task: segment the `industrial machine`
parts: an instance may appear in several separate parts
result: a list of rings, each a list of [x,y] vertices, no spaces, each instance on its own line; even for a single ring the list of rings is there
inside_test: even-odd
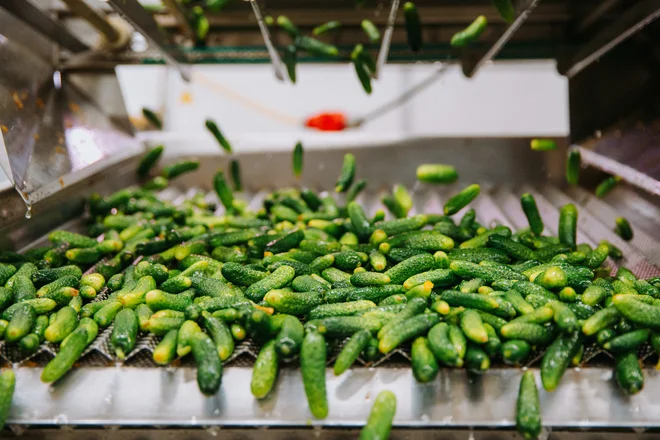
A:
[[[507,24],[488,1],[417,1],[423,23],[424,51],[415,54],[408,50],[399,1],[358,2],[352,1],[277,0],[221,2],[204,12],[206,31],[199,33],[199,19],[190,9],[205,2],[167,0],[162,3],[133,0],[0,0],[0,164],[11,184],[0,190],[0,250],[22,250],[44,243],[46,233],[56,228],[81,229],[84,200],[94,191],[104,195],[136,183],[135,168],[146,147],[154,142],[136,131],[128,116],[115,70],[117,65],[166,63],[179,73],[183,81],[195,81],[193,64],[269,63],[278,81],[289,81],[280,52],[290,38],[266,19],[285,14],[305,33],[331,18],[342,22],[342,29],[323,38],[340,49],[334,59],[301,54],[298,63],[347,62],[355,44],[365,41],[360,25],[366,9],[379,12],[369,16],[382,31],[382,42],[373,46],[377,77],[384,63],[435,62],[461,66],[464,76],[474,77],[493,60],[552,59],[569,82],[570,138],[557,138],[558,150],[541,153],[529,150],[529,136],[490,138],[420,138],[309,149],[301,182],[290,174],[290,150],[234,152],[243,165],[244,197],[256,210],[270,189],[300,184],[320,190],[331,190],[344,153],[353,151],[371,188],[360,198],[370,216],[378,209],[377,190],[399,183],[414,189],[415,211],[441,212],[443,203],[456,187],[442,188],[415,185],[415,166],[420,163],[451,163],[461,170],[460,183],[478,182],[486,189],[475,203],[481,224],[499,223],[519,229],[527,225],[517,199],[522,192],[534,193],[549,231],[556,234],[559,206],[572,202],[580,208],[579,239],[594,246],[606,238],[624,252],[623,264],[641,277],[660,275],[658,132],[660,53],[660,0],[582,0],[518,0],[515,19]],[[25,356],[16,348],[0,342],[0,362],[16,368],[18,381],[8,425],[15,433],[53,438],[156,438],[164,435],[223,436],[230,438],[353,438],[368,416],[372,397],[383,389],[394,389],[400,399],[392,438],[511,438],[515,423],[515,403],[521,371],[514,368],[495,368],[470,381],[463,371],[444,370],[432,385],[416,384],[408,365],[409,351],[397,350],[367,368],[356,368],[347,376],[328,376],[329,418],[314,421],[308,411],[298,368],[282,368],[275,394],[259,403],[247,391],[257,348],[252,342],[243,342],[226,364],[221,392],[210,399],[198,393],[193,364],[184,362],[176,368],[158,368],[150,357],[158,339],[147,335],[121,364],[108,347],[107,329],[84,353],[76,369],[51,388],[39,382],[40,369],[54,356],[58,347],[45,343],[36,354]],[[605,351],[593,346],[586,352],[581,368],[569,369],[559,390],[542,398],[543,423],[554,438],[594,435],[621,438],[660,428],[659,376],[652,368],[652,350],[645,352],[646,392],[627,398],[612,385],[611,359]],[[213,172],[228,165],[230,157],[219,152],[205,156],[199,171],[183,177],[161,195],[169,200],[182,200],[197,190],[210,191]],[[491,24],[477,43],[459,50],[448,45],[452,35],[483,13]],[[583,172],[579,188],[564,183],[564,162],[568,147],[581,149]],[[606,174],[621,176],[622,183],[603,200],[594,196],[592,189]],[[624,214],[635,226],[634,240],[626,243],[611,230],[615,218]],[[179,147],[167,160],[186,156]],[[527,366],[537,366],[538,355]]]

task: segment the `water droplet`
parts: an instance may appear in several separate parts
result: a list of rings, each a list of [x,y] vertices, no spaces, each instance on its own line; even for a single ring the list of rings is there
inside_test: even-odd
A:
[[[219,415],[220,413],[220,409],[218,408],[216,408],[213,412],[214,415]]]
[[[581,368],[579,367],[575,367],[574,370],[576,372],[580,372],[581,370]]]
[[[27,209],[25,214],[25,218],[27,219],[31,219],[32,217],[32,209],[31,205],[27,205]]]
[[[104,400],[106,404],[111,405],[113,401],[113,396],[114,395],[110,394],[106,396]]]
[[[420,416],[420,420],[424,423],[428,422],[430,418],[429,417],[427,414],[423,414]]]
[[[191,424],[195,425],[196,423],[197,425],[197,418],[196,416],[192,416],[191,419]]]
[[[68,417],[64,414],[58,414],[56,417],[55,415],[54,422],[57,426],[58,425],[64,424],[68,422]]]
[[[320,438],[322,434],[322,427],[317,425],[318,426],[314,426],[313,429],[314,437],[316,438]]]
[[[216,426],[212,426],[207,428],[206,427],[206,431],[210,436],[214,437],[218,436],[220,429],[220,427]]]
[[[633,413],[639,413],[640,411],[640,407],[637,405],[633,405],[632,407],[631,405],[630,411]]]
[[[442,421],[444,424],[448,424],[452,423],[453,419],[453,416],[450,415],[448,416],[443,417]]]
[[[601,375],[601,379],[605,381],[608,381],[612,379],[613,373],[611,370],[607,370]]]

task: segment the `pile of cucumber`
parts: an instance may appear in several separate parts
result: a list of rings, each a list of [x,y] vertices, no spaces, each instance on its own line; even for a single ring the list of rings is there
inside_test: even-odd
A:
[[[202,193],[176,205],[160,199],[156,190],[166,188],[169,179],[198,168],[197,161],[185,161],[165,167],[157,177],[152,171],[163,150],[159,146],[147,153],[137,171],[146,183],[105,197],[93,196],[89,201],[89,235],[59,230],[49,234],[50,245],[20,254],[8,251],[0,253],[0,333],[8,344],[17,344],[26,354],[35,352],[44,341],[60,345],[58,353],[43,370],[42,381],[52,384],[65,375],[102,330],[110,327],[110,342],[119,361],[129,357],[140,334],[152,333],[160,338],[152,359],[161,366],[191,354],[197,365],[198,386],[205,395],[215,395],[221,384],[223,362],[231,358],[236,342],[249,337],[261,347],[254,369],[250,391],[260,400],[272,392],[281,363],[298,357],[310,410],[316,418],[325,418],[329,411],[325,385],[329,345],[346,341],[333,366],[335,375],[344,373],[358,358],[372,363],[396,349],[411,347],[412,372],[419,382],[433,381],[441,367],[462,368],[479,375],[493,364],[526,365],[533,350],[544,350],[540,372],[543,389],[553,391],[569,365],[580,365],[585,346],[596,343],[616,356],[616,378],[623,391],[632,394],[642,389],[644,379],[637,355],[638,346],[649,341],[654,349],[660,349],[660,278],[640,279],[622,266],[614,277],[604,265],[606,258],[621,259],[621,251],[606,241],[595,247],[576,243],[577,210],[573,204],[561,207],[557,237],[543,234],[544,225],[532,194],[522,194],[521,208],[529,220],[529,228],[515,232],[503,225],[481,225],[474,210],[463,210],[480,192],[480,185],[470,185],[448,200],[442,213],[411,214],[413,197],[399,184],[381,199],[390,216],[382,209],[370,218],[355,199],[368,183],[355,179],[356,160],[347,153],[335,189],[340,199],[304,188],[284,189],[268,194],[258,212],[250,212],[220,171],[212,183],[224,208],[221,215]],[[537,386],[531,371],[523,376],[518,404],[518,428],[528,438],[535,438],[541,430]],[[418,167],[418,180],[436,185],[457,181],[457,171],[449,165],[429,164]],[[0,410],[14,386],[3,386],[4,376],[0,380]],[[302,166],[302,148],[296,148],[293,160],[297,173]],[[232,165],[232,179],[240,179],[237,162]],[[393,413],[392,399],[387,396],[385,413]]]

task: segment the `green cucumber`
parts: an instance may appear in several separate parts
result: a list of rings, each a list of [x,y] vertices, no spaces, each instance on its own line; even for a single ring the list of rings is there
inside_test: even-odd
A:
[[[348,153],[344,155],[343,164],[340,173],[340,175],[337,181],[335,189],[336,192],[346,192],[353,182],[355,174],[356,164],[355,157],[352,153]]]
[[[565,371],[581,345],[581,338],[579,332],[575,332],[571,334],[560,335],[549,347],[542,360],[540,374],[543,387],[546,391],[554,391],[558,385]]]
[[[366,424],[360,432],[359,440],[376,440],[389,438],[390,433],[396,409],[396,396],[390,391],[381,391],[376,397],[368,419]]]
[[[199,331],[194,333],[190,338],[190,343],[197,368],[197,381],[199,389],[204,395],[209,396],[215,395],[218,391],[221,384],[223,368],[214,343],[212,339],[203,332]]]
[[[530,230],[536,235],[540,235],[544,229],[544,225],[537,206],[534,196],[529,193],[526,193],[521,196],[521,205],[530,226]],[[510,0],[496,0],[506,2],[511,5]]]
[[[177,338],[178,330],[174,329],[168,331],[158,344],[154,349],[152,357],[154,361],[159,365],[168,365],[176,358]]]
[[[288,289],[272,289],[264,296],[264,300],[272,307],[280,313],[283,313],[300,316],[305,314],[321,304],[323,302],[321,293],[315,291],[305,292],[295,292]]]
[[[392,284],[401,284],[409,278],[420,273],[428,271],[435,268],[435,261],[432,255],[424,253],[424,254],[416,255],[405,260],[385,272],[385,275],[389,276]]]
[[[55,343],[62,342],[68,335],[72,333],[79,324],[77,313],[72,307],[64,307],[55,314],[55,320],[50,323],[44,332],[44,337],[48,342]]]
[[[360,330],[354,334],[344,346],[340,352],[335,362],[333,369],[335,375],[340,375],[351,367],[352,365],[369,343],[372,338],[372,336],[370,332],[366,330]]]
[[[530,345],[527,341],[514,339],[504,342],[501,347],[503,361],[507,364],[512,365],[518,365],[524,362],[528,357],[532,350]]]
[[[263,279],[249,286],[245,293],[248,298],[254,301],[261,301],[270,290],[283,288],[293,280],[295,276],[295,271],[292,267],[286,266],[279,267],[272,273]]]
[[[325,366],[327,358],[327,351],[324,336],[315,331],[308,331],[302,343],[300,358],[300,365],[305,392],[310,410],[313,416],[321,419],[327,417],[328,411],[328,404],[326,390],[326,383]]]
[[[35,323],[37,314],[33,306],[25,302],[17,304],[18,306],[13,313],[5,332],[5,340],[10,343],[16,343],[29,333]]]
[[[417,315],[399,322],[394,325],[380,338],[379,345],[380,352],[384,354],[388,353],[404,342],[421,335],[425,333],[439,321],[439,315],[433,313]]]
[[[448,331],[449,327],[447,323],[442,322],[433,326],[429,331],[427,336],[429,348],[437,359],[444,364],[451,367],[455,367],[462,366],[463,362],[459,355],[459,354],[449,337]]]
[[[635,351],[632,351],[627,353],[617,356],[616,360],[615,373],[616,380],[622,390],[631,395],[638,393],[643,388],[644,382],[644,378],[642,370],[640,366],[640,362]]]
[[[412,371],[416,380],[421,383],[427,383],[433,381],[439,372],[439,366],[435,357],[429,346],[428,340],[423,337],[419,337],[412,343],[411,354]]]
[[[361,314],[366,311],[374,308],[377,306],[374,302],[366,300],[360,300],[356,301],[352,301],[340,303],[328,304],[322,304],[314,308],[307,313],[307,319],[309,320],[320,319],[333,316],[347,316]]]
[[[516,408],[516,427],[519,433],[527,440],[533,440],[538,438],[541,432],[541,424],[540,405],[537,386],[534,374],[531,370],[526,370],[521,379]]]
[[[88,344],[88,333],[85,327],[80,326],[70,334],[60,346],[60,349],[56,355],[46,366],[42,371],[41,378],[42,382],[47,383],[52,383],[57,381],[69,371],[74,364],[80,357]]]
[[[260,350],[255,362],[252,373],[251,388],[252,394],[258,399],[264,399],[271,391],[277,378],[279,367],[279,359],[275,340],[271,340],[264,344]]]
[[[138,327],[138,320],[135,312],[131,309],[125,308],[118,313],[115,319],[110,341],[116,355],[119,360],[124,360],[125,358],[135,347],[137,339]]]
[[[635,330],[613,337],[603,344],[603,349],[616,353],[622,353],[635,350],[642,344],[649,340],[650,330],[646,329],[638,329],[640,330]]]
[[[560,243],[570,247],[572,249],[576,248],[577,225],[578,213],[574,204],[568,204],[561,207],[560,212],[558,232]]]
[[[414,3],[412,2],[407,2],[403,5],[405,24],[408,45],[413,53],[420,51],[423,45],[422,28],[420,16]]]
[[[467,338],[471,341],[478,344],[485,344],[488,340],[488,336],[482,320],[479,314],[475,310],[468,309],[463,312],[460,321],[460,327]]]
[[[541,345],[548,344],[552,339],[554,335],[552,331],[546,327],[537,324],[525,323],[510,323],[503,326],[500,330],[500,334],[507,339],[520,339],[535,345]]]

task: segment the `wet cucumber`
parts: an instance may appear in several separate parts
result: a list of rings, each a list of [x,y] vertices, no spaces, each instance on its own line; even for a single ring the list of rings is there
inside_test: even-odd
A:
[[[459,354],[449,338],[448,331],[449,327],[447,323],[442,322],[433,326],[429,331],[427,336],[429,348],[437,359],[444,364],[451,367],[460,366],[464,363],[459,356]]]
[[[528,342],[521,340],[510,340],[502,343],[501,349],[503,361],[507,364],[512,365],[518,365],[526,360],[531,352],[531,347]]]
[[[419,337],[412,343],[411,354],[411,362],[413,375],[418,382],[423,383],[427,383],[433,381],[439,372],[439,366],[435,357],[429,346],[427,339],[423,337]]]
[[[16,382],[15,372],[10,368],[6,368],[0,374],[0,430],[3,430],[10,410]]]
[[[603,344],[603,349],[616,353],[623,353],[636,350],[640,345],[648,341],[650,334],[650,330],[646,329],[639,329],[613,337]]]
[[[272,307],[280,313],[283,313],[300,316],[305,314],[319,305],[323,302],[321,293],[313,291],[309,292],[295,292],[288,289],[275,289],[270,291],[264,296],[264,300]]]
[[[96,240],[92,238],[88,237],[72,232],[60,230],[50,232],[48,239],[56,246],[64,244],[68,244],[71,248],[90,248],[94,247],[98,244]]]
[[[480,186],[477,184],[472,184],[462,190],[447,201],[444,206],[444,215],[452,215],[456,213],[466,206],[479,195],[480,191]]]
[[[544,229],[544,225],[541,217],[535,200],[533,196],[529,193],[526,193],[521,196],[521,205],[524,212],[528,220],[530,226],[530,230],[536,235],[540,235]],[[510,0],[502,0],[504,1],[510,4]]]
[[[304,328],[299,319],[290,315],[280,314],[273,317],[273,322],[275,327],[280,328],[274,338],[276,342],[275,348],[280,356],[285,359],[288,359],[299,353],[304,336]]]
[[[207,312],[203,312],[202,314],[204,318],[204,326],[214,342],[217,350],[218,355],[221,361],[227,360],[234,353],[234,341],[229,328],[222,320],[213,316]]]
[[[454,273],[454,272],[448,269],[437,269],[417,274],[410,277],[404,281],[403,286],[405,290],[409,290],[418,285],[428,281],[432,282],[435,287],[448,287],[453,285],[458,281],[458,277]]]
[[[535,310],[533,306],[527,302],[517,290],[511,290],[507,291],[504,295],[504,298],[509,302],[510,302],[516,311],[518,313],[522,315],[526,314],[531,313]]]
[[[523,323],[510,323],[503,326],[500,330],[502,336],[507,339],[520,339],[528,342],[534,345],[542,345],[547,344],[552,341],[554,335],[552,331],[546,327],[537,324]]]
[[[5,340],[10,343],[16,343],[29,333],[35,323],[37,314],[34,307],[24,302],[18,304],[18,307],[14,311],[5,332]]]
[[[405,218],[381,221],[377,222],[373,225],[374,229],[382,230],[389,236],[394,236],[405,233],[419,230],[425,226],[428,222],[428,216],[420,214]]]
[[[29,277],[20,275],[22,276],[13,277],[13,282],[11,286],[11,290],[13,295],[13,302],[18,303],[26,300],[35,299],[36,297],[36,289]]]
[[[495,281],[504,279],[515,280],[524,280],[526,276],[510,268],[502,266],[485,266],[465,261],[455,260],[450,263],[450,269],[458,276],[464,279],[480,278],[489,284]]]
[[[373,333],[377,332],[382,326],[381,320],[358,316],[338,316],[309,321],[306,324],[305,329],[314,330],[326,337],[331,338],[342,338],[349,337],[356,332],[362,329],[366,329]]]
[[[351,223],[359,239],[364,241],[364,240],[368,239],[372,231],[372,227],[363,210],[359,203],[353,201],[347,204],[347,213],[351,221]]]
[[[460,327],[467,338],[471,341],[477,344],[485,344],[488,340],[488,335],[479,314],[475,310],[468,309],[463,312],[460,319]]]
[[[346,192],[353,182],[355,174],[356,165],[356,161],[354,155],[350,153],[344,154],[343,164],[340,173],[340,175],[337,181],[335,189],[336,192]]]
[[[351,276],[350,281],[353,286],[357,287],[380,286],[388,284],[392,281],[386,274],[375,272],[361,272],[359,273],[355,273]]]
[[[366,424],[360,432],[359,440],[377,440],[390,438],[389,437],[396,409],[396,396],[390,391],[382,391],[377,395]]]
[[[372,336],[370,332],[366,330],[360,330],[354,334],[344,346],[340,352],[335,362],[333,369],[336,376],[340,375],[344,372],[349,369],[369,343],[372,338]]]
[[[79,323],[77,313],[72,307],[64,307],[56,313],[55,321],[48,325],[44,332],[44,338],[49,342],[54,343],[58,343],[62,341],[75,330]]]
[[[150,317],[154,314],[150,307],[146,304],[142,304],[135,308],[135,312],[138,322],[138,326],[141,332],[146,332],[149,330],[148,325]]]
[[[578,213],[575,204],[568,204],[563,206],[560,210],[558,233],[560,243],[568,246],[572,249],[576,248],[577,223]]]
[[[62,287],[66,287],[79,288],[79,280],[76,276],[70,275],[66,275],[59,278],[54,281],[43,286],[36,291],[36,296],[40,298],[43,297],[48,297]]]
[[[44,314],[49,312],[53,310],[57,307],[57,303],[53,300],[48,298],[38,298],[31,300],[27,300],[20,303],[14,304],[5,310],[2,314],[2,319],[5,320],[10,321],[17,310],[21,309],[26,305],[33,307],[37,315]]]
[[[117,301],[111,301],[105,305],[92,316],[94,316],[94,320],[100,328],[105,328],[111,325],[114,320],[116,316],[123,307],[121,302]]]
[[[146,292],[145,299],[145,303],[152,311],[167,310],[185,311],[186,308],[191,305],[195,292],[193,288],[177,294],[170,294],[157,289]],[[137,307],[139,307],[145,304],[142,304]]]
[[[635,351],[632,351],[627,353],[617,356],[616,360],[615,373],[616,380],[622,390],[631,395],[635,394],[642,390],[644,383],[644,378],[642,370],[640,366],[640,362]]]
[[[523,261],[533,260],[536,259],[535,252],[530,249],[526,246],[501,235],[493,234],[488,237],[488,246],[492,248],[498,249],[504,252],[514,260]]]
[[[480,347],[469,343],[466,353],[465,358],[465,367],[470,373],[480,374],[490,368],[490,359],[485,351]]]
[[[283,288],[293,280],[296,274],[294,268],[287,266],[279,267],[272,273],[263,279],[249,286],[245,293],[248,298],[256,302],[261,301],[270,290]]]
[[[386,271],[385,275],[389,276],[392,284],[401,284],[409,278],[413,276],[430,270],[435,268],[435,259],[429,254],[423,253],[425,254],[416,255],[405,260]]]
[[[169,331],[168,331],[155,348],[152,356],[153,360],[159,365],[169,365],[173,361],[176,356],[177,338],[178,331],[174,329]]]
[[[115,319],[110,341],[116,355],[119,360],[124,360],[125,358],[135,347],[137,339],[138,327],[138,319],[134,311],[128,308],[123,308],[117,315]]]
[[[275,347],[276,341],[272,340],[264,344],[260,350],[255,362],[252,373],[251,388],[252,394],[258,399],[263,399],[269,394],[273,387],[277,378],[279,367],[279,362],[278,353]]]
[[[418,52],[423,47],[422,29],[420,17],[414,2],[406,2],[403,7],[404,13],[406,32],[408,44],[410,48],[413,52]]]
[[[187,355],[192,351],[192,347],[191,342],[193,335],[202,331],[199,325],[195,321],[187,320],[180,326],[177,341],[177,353],[178,357],[183,357]]]
[[[612,306],[599,310],[583,322],[582,331],[586,336],[593,336],[601,330],[611,326],[615,323],[618,322],[622,315],[616,307]]]
[[[375,308],[376,304],[372,301],[364,300],[360,300],[356,301],[352,301],[340,303],[328,304],[322,304],[314,308],[307,313],[307,319],[309,320],[320,319],[333,316],[347,316],[361,314],[366,311]]]
[[[516,427],[519,433],[527,440],[533,440],[539,437],[541,430],[540,404],[538,395],[538,391],[534,374],[531,370],[526,370],[521,379],[516,408]]]
[[[74,363],[78,360],[89,343],[88,340],[88,333],[85,327],[79,326],[60,345],[60,350],[56,355],[46,366],[43,370],[41,376],[42,382],[49,383],[56,382],[70,370]]]
[[[199,331],[194,333],[190,338],[190,343],[194,359],[197,366],[197,381],[200,391],[207,396],[215,395],[219,390],[221,383],[223,368],[214,343],[212,339],[203,332]]]
[[[581,344],[581,338],[579,332],[575,332],[567,335],[560,335],[549,347],[541,362],[541,379],[543,386],[546,391],[554,391],[558,385],[566,369],[579,348]]]
[[[325,366],[327,358],[327,351],[324,337],[319,333],[315,331],[308,331],[302,343],[300,358],[301,370],[305,392],[310,410],[314,417],[323,419],[328,416],[328,404],[326,390],[326,385]]]

